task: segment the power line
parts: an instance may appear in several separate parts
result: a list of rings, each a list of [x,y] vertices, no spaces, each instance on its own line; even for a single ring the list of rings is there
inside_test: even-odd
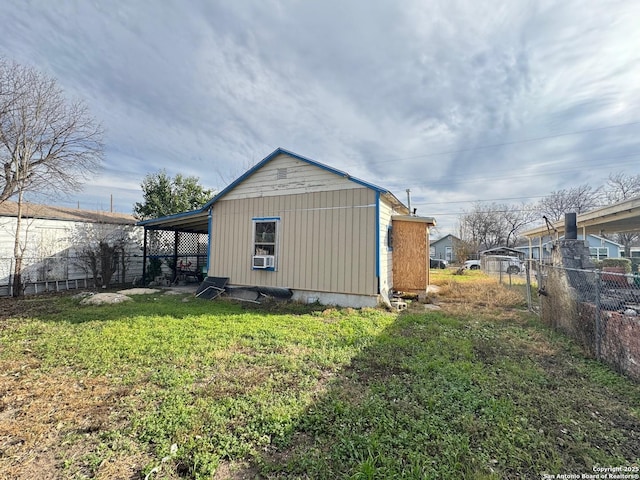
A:
[[[352,165],[366,165],[382,163],[390,161],[395,161],[393,162],[443,155],[469,152],[525,143],[529,143],[539,141],[567,136],[577,135],[610,129],[636,125],[640,125],[640,121],[635,121],[622,124],[612,125],[556,134],[544,136],[498,143],[478,146],[470,148],[452,150],[428,153],[409,157],[402,157],[384,160],[368,161],[364,163],[358,163]]]
[[[521,178],[528,178],[536,176],[543,176],[574,172],[586,166],[580,165],[572,168],[557,170],[549,170],[537,173],[529,173],[506,175],[477,176],[469,177],[463,174],[445,177],[449,180],[445,183],[440,182],[439,185],[450,185],[453,183],[470,183],[483,181],[516,179]],[[594,170],[611,167],[610,161],[625,158],[640,156],[640,152],[596,159],[596,162],[604,162],[602,163],[595,163],[588,166],[590,170]],[[615,167],[627,165],[637,165],[637,161],[629,161],[627,162],[617,162]],[[459,178],[463,180],[455,181]]]
[[[500,201],[515,200],[526,200],[536,198],[543,198],[549,195],[541,195],[537,196],[513,197],[490,199],[463,200],[440,202],[414,203],[416,206],[439,205],[448,205],[460,203],[467,203],[490,202]]]

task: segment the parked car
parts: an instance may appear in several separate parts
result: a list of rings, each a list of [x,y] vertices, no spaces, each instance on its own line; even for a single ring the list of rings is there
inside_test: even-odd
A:
[[[489,271],[494,273],[503,272],[511,275],[520,273],[523,269],[522,263],[518,257],[501,255],[491,255],[486,257],[486,264],[485,268]]]
[[[464,262],[463,267],[464,269],[477,270],[481,268],[481,265],[480,260],[468,260]]]
[[[430,257],[430,268],[434,269],[436,268],[443,269],[447,268],[447,264],[446,260],[439,259],[435,259]]]
[[[525,269],[521,261],[517,257],[493,255],[487,257],[488,266],[489,271],[501,271],[510,274],[518,274]],[[466,260],[463,265],[463,269],[477,270],[481,268],[481,260]]]

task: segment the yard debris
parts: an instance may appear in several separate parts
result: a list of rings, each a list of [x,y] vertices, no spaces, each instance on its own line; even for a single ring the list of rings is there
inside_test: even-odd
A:
[[[170,450],[170,455],[166,456],[161,459],[161,463],[150,470],[148,474],[145,476],[145,480],[149,480],[153,474],[158,473],[160,473],[162,464],[167,462],[168,461],[177,454],[178,447],[175,443],[171,445]]]

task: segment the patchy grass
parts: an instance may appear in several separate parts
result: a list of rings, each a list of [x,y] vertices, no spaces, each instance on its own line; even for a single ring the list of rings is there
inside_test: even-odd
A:
[[[440,312],[420,312],[416,307],[400,316],[376,310],[329,309],[301,306],[256,309],[230,303],[161,295],[141,296],[126,304],[80,307],[72,297],[49,297],[46,311],[36,302],[35,314],[0,321],[0,478],[215,478],[540,478],[542,473],[592,473],[592,466],[634,466],[640,458],[640,387],[585,356],[572,342],[548,330],[523,309],[523,296],[474,271],[461,276],[441,275]]]

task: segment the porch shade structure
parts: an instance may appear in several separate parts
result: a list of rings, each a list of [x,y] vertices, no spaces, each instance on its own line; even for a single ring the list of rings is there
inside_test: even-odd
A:
[[[197,270],[203,267],[208,268],[209,234],[210,211],[199,209],[191,211],[147,220],[140,221],[136,224],[144,228],[143,263],[142,277],[146,284],[148,260],[152,258],[166,258],[173,267],[172,277],[175,281],[178,275],[181,258],[190,263],[192,259],[196,260],[193,266]],[[201,237],[206,235],[206,241],[203,247]],[[149,241],[154,233],[156,237],[153,241]]]

